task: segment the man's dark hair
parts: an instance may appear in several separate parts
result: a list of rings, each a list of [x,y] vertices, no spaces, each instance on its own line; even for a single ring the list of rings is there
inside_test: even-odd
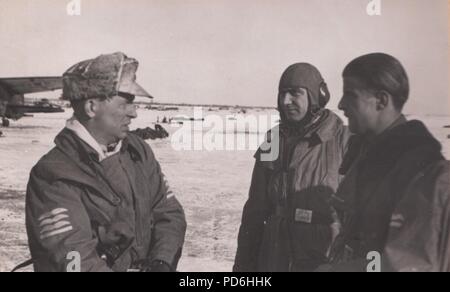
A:
[[[408,99],[409,95],[409,83],[407,74],[401,63],[395,58],[387,54],[381,53],[373,53],[356,58],[346,66],[343,72],[343,77],[355,77],[362,81],[367,88],[371,90],[383,90],[391,94],[393,98],[393,102],[396,109],[401,110]]]

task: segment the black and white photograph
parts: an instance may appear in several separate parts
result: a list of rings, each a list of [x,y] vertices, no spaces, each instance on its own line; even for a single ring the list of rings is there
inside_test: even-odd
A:
[[[0,0],[0,272],[180,272],[177,287],[254,286],[276,286],[267,273],[280,272],[450,272],[450,175],[449,22],[450,0],[30,0]],[[195,273],[231,273],[219,278],[195,279]],[[262,273],[256,278],[239,278],[241,272]]]

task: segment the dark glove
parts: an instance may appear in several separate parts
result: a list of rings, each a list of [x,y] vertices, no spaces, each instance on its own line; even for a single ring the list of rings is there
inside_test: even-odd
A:
[[[136,262],[132,265],[132,269],[134,270],[138,270],[141,272],[172,272],[172,269],[170,265],[163,261],[157,260],[155,260],[151,262],[150,261],[146,259],[147,260],[141,260]]]
[[[109,267],[112,267],[117,259],[130,247],[134,239],[133,233],[129,225],[124,222],[115,222],[108,226],[98,226],[98,232],[99,244],[97,248],[98,253],[101,257],[105,259]]]

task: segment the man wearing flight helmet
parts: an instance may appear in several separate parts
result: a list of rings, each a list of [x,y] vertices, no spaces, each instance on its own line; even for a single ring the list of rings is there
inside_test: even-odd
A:
[[[339,117],[325,108],[330,98],[327,86],[318,69],[308,63],[299,63],[288,67],[281,77],[277,102],[282,122],[269,133],[266,143],[278,148],[279,155],[273,159],[266,159],[266,147],[261,147],[255,155],[256,161],[248,200],[244,208],[238,239],[238,247],[233,271],[313,271],[321,264],[327,261],[327,255],[334,236],[338,233],[339,225],[336,220],[335,213],[328,203],[338,186],[341,179],[338,170],[345,152],[350,134]]]

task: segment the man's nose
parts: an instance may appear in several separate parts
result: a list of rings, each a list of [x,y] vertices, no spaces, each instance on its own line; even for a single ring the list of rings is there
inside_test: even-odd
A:
[[[133,118],[137,118],[137,105],[130,105],[128,111],[128,115],[129,117],[135,119]]]
[[[292,96],[288,91],[287,93],[283,93],[282,98],[284,106],[285,105],[293,104],[292,103]]]

